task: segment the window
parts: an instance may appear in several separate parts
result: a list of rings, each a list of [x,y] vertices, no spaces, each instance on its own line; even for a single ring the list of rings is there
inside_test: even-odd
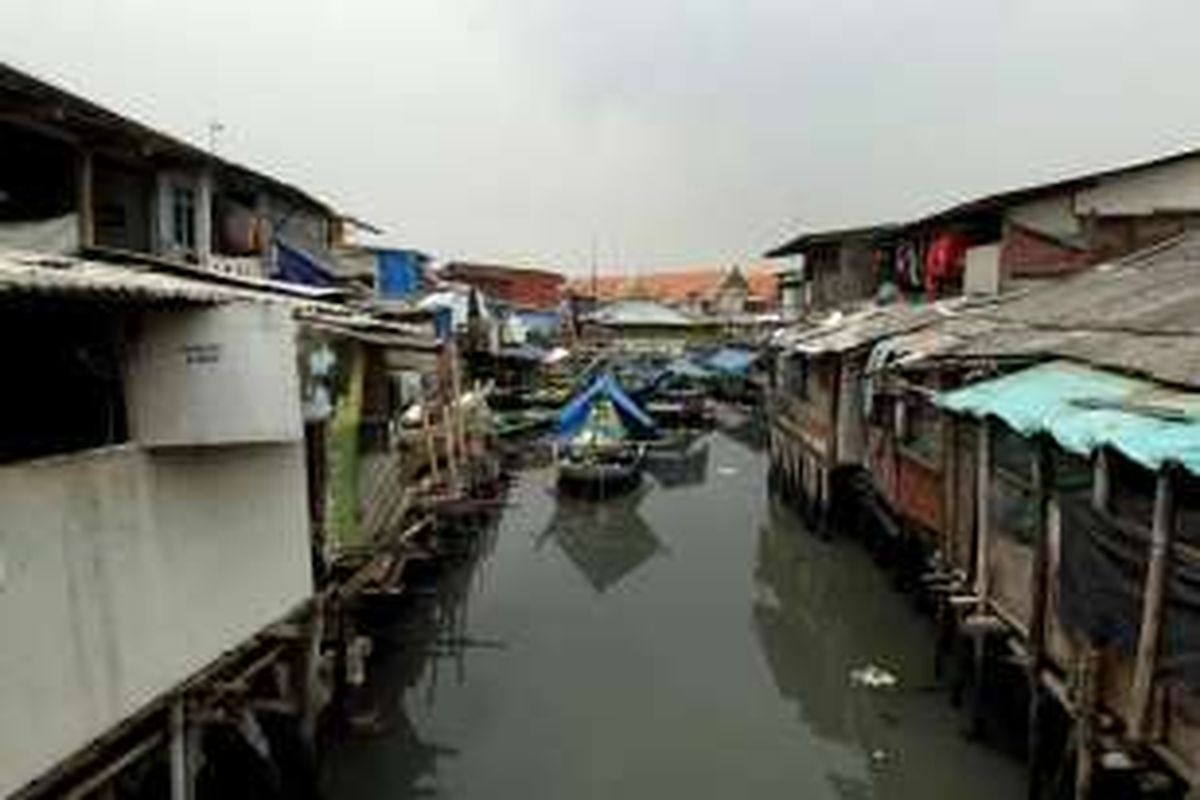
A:
[[[184,184],[176,183],[171,186],[170,199],[171,225],[171,244],[177,247],[190,250],[195,248],[195,221],[196,199],[194,187]]]
[[[995,423],[990,426],[992,466],[989,503],[990,523],[993,529],[1026,545],[1034,541],[1037,523],[1037,506],[1033,485],[1033,459],[1035,451],[1034,443],[1001,423]]]
[[[940,460],[940,436],[939,411],[927,400],[917,395],[910,395],[903,400],[903,421],[900,432],[900,441],[904,448],[922,460],[934,464]]]
[[[122,380],[121,329],[112,312],[84,303],[49,301],[36,303],[6,300],[0,303],[0,353],[6,376],[21,389],[0,394],[0,464],[90,449],[128,440]]]
[[[1155,500],[1157,476],[1154,472],[1126,458],[1116,451],[1110,450],[1108,454],[1109,458],[1110,512],[1119,520],[1130,523],[1148,530],[1152,524]]]

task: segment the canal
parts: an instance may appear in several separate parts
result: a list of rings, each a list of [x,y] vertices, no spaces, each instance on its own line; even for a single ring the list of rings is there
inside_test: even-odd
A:
[[[658,468],[639,495],[599,506],[555,499],[551,469],[519,472],[498,525],[487,533],[477,558],[447,577],[384,633],[377,648],[376,681],[364,697],[356,698],[355,725],[327,757],[321,784],[325,798],[716,798],[1018,798],[1025,792],[1020,763],[963,737],[963,720],[933,677],[933,629],[854,541],[821,541],[767,496],[765,457],[747,436],[711,434],[686,463]]]

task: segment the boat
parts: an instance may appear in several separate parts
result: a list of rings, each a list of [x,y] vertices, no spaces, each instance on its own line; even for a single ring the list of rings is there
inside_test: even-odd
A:
[[[560,490],[572,495],[594,499],[603,499],[627,493],[637,487],[642,480],[645,451],[644,445],[636,444],[601,450],[570,450],[559,460],[558,483]]]
[[[597,499],[607,498],[630,491],[640,485],[647,442],[659,436],[655,422],[624,391],[609,373],[597,377],[588,388],[569,403],[559,415],[559,435],[555,445],[559,489],[566,493]]]

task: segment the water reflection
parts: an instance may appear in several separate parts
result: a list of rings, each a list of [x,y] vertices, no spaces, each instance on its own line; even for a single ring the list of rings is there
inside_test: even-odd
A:
[[[650,798],[745,796],[824,799],[967,797],[988,800],[1018,797],[1022,772],[1002,757],[964,741],[955,712],[932,682],[932,630],[859,547],[845,540],[823,541],[804,532],[793,515],[766,500],[764,456],[752,446],[718,431],[705,440],[704,480],[667,489],[648,480],[640,493],[601,503],[558,497],[546,488],[554,477],[548,468],[524,472],[515,484],[496,536],[485,540],[486,558],[452,571],[440,590],[416,601],[377,649],[374,685],[355,708],[359,732],[338,744],[326,771],[329,798],[503,797]],[[852,685],[850,673],[869,664],[898,675],[899,686],[873,690]],[[754,424],[742,415],[734,428],[752,439]]]
[[[400,609],[391,604],[374,610],[377,614],[366,613],[365,622],[378,615],[379,624],[370,630],[373,643],[370,682],[345,698],[343,740],[355,746],[337,748],[325,768],[323,795],[341,797],[384,797],[406,800],[439,796],[437,781],[439,765],[460,755],[458,748],[435,740],[420,731],[414,717],[437,704],[440,687],[447,681],[459,688],[466,684],[469,649],[503,649],[503,643],[473,639],[467,631],[471,595],[495,541],[495,529],[488,529],[436,575],[415,581],[411,598]]]
[[[643,488],[629,495],[600,502],[578,499],[563,495],[558,496],[553,516],[539,539],[539,546],[552,540],[597,593],[603,594],[666,549],[651,528],[638,512],[638,506],[647,491]]]
[[[646,469],[664,489],[674,489],[700,485],[706,482],[708,476],[710,443],[706,437],[690,442],[681,450],[647,454]]]
[[[793,513],[772,503],[767,520],[759,529],[754,575],[753,626],[779,695],[793,704],[804,725],[825,740],[848,746],[863,755],[865,775],[851,775],[842,770],[829,770],[825,778],[837,798],[951,796],[1004,797],[1021,786],[1001,756],[969,745],[959,734],[960,726],[932,670],[933,632],[914,613],[907,598],[892,589],[875,563],[852,542],[825,543],[802,531]],[[998,784],[981,789],[970,768],[955,768],[946,761],[955,757],[969,759],[974,766],[1003,765]],[[855,685],[850,673],[871,666],[896,677],[896,685],[876,687]]]

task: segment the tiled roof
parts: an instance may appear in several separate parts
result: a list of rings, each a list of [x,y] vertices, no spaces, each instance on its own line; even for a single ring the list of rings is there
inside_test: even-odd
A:
[[[728,268],[704,268],[652,272],[630,275],[608,275],[599,277],[595,283],[596,297],[601,302],[629,298],[651,299],[666,303],[681,304],[692,300],[712,298],[728,274]],[[749,296],[770,302],[776,295],[777,277],[772,267],[754,266],[740,269],[749,284]],[[573,280],[570,285],[571,291],[588,296],[592,295],[592,280],[586,277]]]

